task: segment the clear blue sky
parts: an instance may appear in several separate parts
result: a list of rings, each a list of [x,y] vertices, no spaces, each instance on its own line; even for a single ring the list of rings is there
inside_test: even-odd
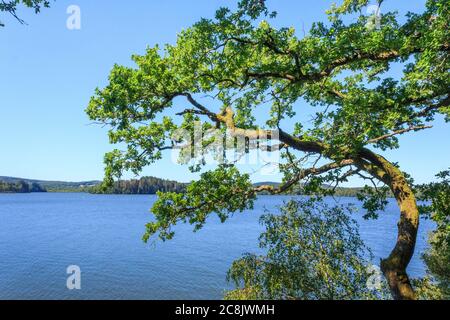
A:
[[[150,0],[119,1],[99,0],[56,0],[50,8],[35,16],[30,10],[20,10],[19,14],[27,21],[28,25],[21,25],[3,13],[0,18],[7,26],[0,30],[0,175],[16,176],[36,179],[77,181],[103,178],[103,154],[113,148],[108,143],[106,129],[91,124],[83,111],[96,87],[105,85],[108,74],[114,63],[129,64],[132,53],[143,53],[147,46],[174,42],[178,32],[194,23],[201,17],[211,17],[219,6],[233,6],[236,1],[212,0]],[[402,148],[385,154],[392,160],[397,161],[420,182],[430,181],[435,173],[449,166],[450,150],[448,140],[450,136],[450,127],[440,120],[432,130],[402,137]],[[324,12],[332,1],[271,0],[268,5],[279,12],[277,24],[281,26],[295,26],[300,33],[304,26],[307,31],[312,22],[325,19]],[[144,174],[184,181],[194,178],[185,167],[176,166],[167,158],[145,170]],[[81,8],[82,30],[71,31],[66,28],[66,8],[74,3]],[[386,10],[395,4],[401,13],[406,10],[420,11],[425,1],[387,1]],[[268,178],[255,175],[256,182]]]

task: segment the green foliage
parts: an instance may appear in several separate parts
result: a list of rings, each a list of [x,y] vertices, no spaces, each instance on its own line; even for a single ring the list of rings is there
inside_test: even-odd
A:
[[[435,294],[441,295],[443,299],[450,299],[450,234],[447,230],[445,234],[443,230],[438,230],[431,234],[429,238],[430,247],[422,256],[427,268],[427,272],[431,281],[429,281],[435,288]]]
[[[180,221],[184,222],[188,222],[195,225],[195,231],[201,229],[210,213],[215,212],[224,223],[231,213],[253,208],[253,201],[256,196],[248,175],[244,174],[240,174],[236,167],[221,165],[218,169],[208,172],[202,174],[200,180],[191,183],[187,187],[185,193],[165,192],[167,193],[158,192],[158,199],[151,210],[157,221],[147,224],[147,230],[144,236],[144,241],[148,241],[153,234],[159,232],[159,237],[163,240],[171,239],[174,235],[171,227]]]
[[[450,170],[437,174],[438,182],[418,186],[420,193],[420,199],[429,203],[421,206],[422,212],[436,223],[436,230],[429,235],[429,240],[430,248],[424,253],[422,257],[427,267],[428,275],[426,278],[417,280],[416,285],[421,293],[421,297],[427,299],[435,299],[439,298],[446,299],[450,299]]]
[[[367,282],[371,274],[367,268],[371,255],[369,250],[364,244],[359,235],[357,223],[348,216],[354,210],[350,207],[335,206],[331,207],[316,199],[301,201],[291,201],[282,206],[280,215],[266,214],[261,219],[261,223],[267,228],[260,238],[260,245],[267,253],[263,255],[248,254],[233,263],[227,278],[235,283],[237,289],[227,293],[226,299],[372,299],[378,297],[378,293],[367,288]]]
[[[436,285],[435,281],[430,277],[428,276],[424,276],[426,277],[416,279],[412,279],[412,284],[419,299],[424,300],[440,300],[444,299],[444,297],[443,293],[440,288]]]
[[[435,221],[439,226],[444,227],[447,221],[450,217],[450,170],[438,173],[436,177],[439,181],[428,184],[416,186],[419,194],[418,199],[424,201],[429,202],[420,206],[421,213],[427,217]]]
[[[366,214],[364,216],[365,219],[374,219],[378,218],[378,213],[384,209],[388,203],[387,199],[390,194],[390,191],[388,187],[375,188],[371,188],[366,185],[362,190],[357,193],[357,199],[363,203],[363,207],[366,211]]]
[[[295,130],[290,134],[284,131],[283,168],[283,182],[289,190],[300,183],[308,194],[333,194],[339,184],[364,171],[384,183],[388,180],[380,169],[380,161],[367,158],[367,150],[386,150],[399,148],[398,135],[427,129],[436,116],[449,114],[450,63],[448,38],[449,0],[428,0],[423,14],[410,13],[401,20],[395,12],[384,12],[380,19],[380,28],[366,28],[371,18],[358,12],[368,1],[348,0],[329,11],[329,23],[316,23],[303,38],[292,27],[277,28],[271,25],[277,14],[269,12],[264,1],[242,0],[235,12],[227,8],[220,8],[213,19],[202,19],[179,34],[175,44],[150,48],[142,55],[133,55],[134,67],[114,65],[105,88],[97,89],[86,110],[91,120],[108,125],[111,143],[125,146],[124,150],[115,150],[105,156],[105,183],[109,186],[127,170],[139,175],[144,167],[160,160],[164,151],[190,142],[187,138],[173,139],[174,134],[180,129],[188,130],[194,136],[194,123],[202,121],[202,134],[212,128],[244,135],[243,130],[283,129],[285,119],[293,119]],[[220,187],[223,196],[206,187],[203,180],[210,181],[218,172],[211,171],[189,189],[187,194],[162,194],[152,210],[158,221],[150,224],[145,239],[162,229],[165,238],[170,225],[181,220],[201,225],[208,214],[214,211],[222,212],[224,196],[230,197],[232,203],[225,211],[244,208],[251,205],[252,198],[247,187],[241,197],[234,194],[241,187],[232,181]],[[376,211],[384,208],[387,189],[380,188],[380,192],[364,194],[368,217],[376,217]],[[189,164],[192,171],[203,171],[205,162],[202,153],[194,154],[200,158],[188,163],[190,153],[187,147],[180,155],[180,163]],[[340,165],[318,170],[305,170],[309,164],[317,165],[326,159]],[[394,78],[389,72],[393,64],[403,65],[403,75]],[[211,153],[222,153],[221,147],[206,149]],[[197,209],[199,202],[211,204],[218,199],[219,205],[204,205]],[[261,108],[268,106],[270,111],[261,117]],[[303,156],[288,153],[289,147]],[[322,188],[329,184],[334,188]],[[239,205],[233,202],[237,197]]]
[[[438,115],[450,120],[449,0],[427,0],[424,10],[420,14],[408,13],[402,18],[395,12],[384,12],[378,17],[364,14],[363,8],[368,4],[368,0],[345,0],[328,12],[328,22],[315,23],[301,38],[293,27],[275,27],[276,14],[269,11],[264,0],[240,0],[236,11],[220,7],[213,19],[202,19],[179,34],[175,44],[150,48],[142,55],[133,55],[134,66],[129,67],[114,65],[105,88],[97,89],[86,110],[91,120],[109,126],[110,142],[124,147],[105,155],[105,185],[109,186],[127,170],[139,175],[144,167],[160,160],[164,150],[181,148],[179,163],[188,165],[191,171],[202,172],[201,179],[189,185],[185,193],[160,193],[152,209],[155,220],[148,224],[144,241],[157,233],[162,240],[173,238],[172,226],[180,222],[190,222],[198,231],[211,213],[216,212],[223,221],[234,212],[250,208],[258,191],[279,194],[289,192],[299,186],[302,193],[316,196],[333,195],[339,186],[353,176],[371,180],[376,189],[365,188],[360,196],[369,217],[376,217],[379,210],[385,208],[387,192],[392,192],[402,206],[397,246],[384,264],[397,273],[398,277],[390,277],[391,292],[398,298],[415,298],[409,283],[399,279],[414,251],[418,214],[409,181],[397,166],[378,153],[399,148],[399,135],[429,129]],[[227,144],[213,143],[240,138],[257,140],[256,145],[261,149],[265,133],[277,131],[282,156],[281,171],[284,179],[278,188],[269,185],[253,188],[247,175],[241,174],[226,157],[217,169],[205,172],[206,156],[223,154],[236,148],[236,143]],[[344,279],[337,279],[337,288],[324,293],[318,288],[296,292],[294,285],[284,278],[281,286],[290,292],[276,291],[278,285],[276,281],[265,287],[246,286],[250,294],[264,294],[262,287],[271,295],[293,295],[316,291],[319,298],[327,293],[329,297],[351,297],[346,290],[352,281],[358,286],[364,277],[356,262],[345,260],[347,254],[355,254],[355,243],[349,242],[349,251],[334,252],[345,264],[353,263],[356,273],[344,273]],[[267,266],[249,256],[242,263],[255,267],[248,269],[264,273]],[[190,138],[205,136],[212,127],[224,134],[197,143]],[[317,264],[333,271],[334,263]],[[403,70],[400,75],[390,72],[393,67]],[[353,291],[363,297],[362,288],[354,287]],[[181,128],[189,133],[183,136],[177,134]],[[204,148],[196,152],[193,144]],[[272,148],[264,148],[263,152],[273,152]],[[201,120],[200,130],[194,129]],[[264,116],[260,110],[270,110]]]
[[[39,13],[42,7],[48,8],[50,5],[50,1],[48,0],[5,0],[7,1],[2,1],[0,4],[0,12],[7,12],[9,13],[21,23],[24,24],[25,22],[20,18],[16,15],[17,6],[21,4],[25,6],[26,7],[34,9],[35,13]],[[0,20],[0,27],[1,27],[5,26],[4,25]]]

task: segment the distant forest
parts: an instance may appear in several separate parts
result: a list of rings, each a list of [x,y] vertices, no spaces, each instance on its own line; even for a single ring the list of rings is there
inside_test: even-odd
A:
[[[47,192],[47,190],[40,185],[36,183],[28,183],[24,181],[20,181],[12,183],[1,181],[0,182],[0,193],[21,193],[42,192]]]
[[[144,177],[140,179],[124,180],[115,182],[113,187],[105,189],[100,185],[98,185],[88,188],[87,191],[94,194],[155,194],[159,191],[166,192],[175,192],[180,193],[184,192],[186,187],[188,184],[175,181],[162,179],[153,177]],[[351,188],[339,187],[334,190],[334,196],[350,197],[354,197],[364,189],[362,188]],[[276,187],[280,184],[276,182],[262,182],[253,184],[256,186],[266,184]],[[296,188],[290,192],[284,194],[298,195],[302,194],[301,188]],[[263,191],[261,194],[265,194]]]
[[[175,192],[180,193],[184,192],[188,184],[175,181],[162,179],[154,177],[143,177],[139,179],[125,180],[116,181],[112,187],[104,189],[99,181],[71,182],[33,180],[8,177],[0,177],[0,193],[20,193],[43,192],[84,192],[94,194],[155,194],[159,191],[166,192]],[[335,190],[335,196],[342,196],[355,197],[363,188],[350,188],[340,187]],[[279,183],[275,182],[261,182],[254,185],[256,186],[263,185],[271,185],[278,188]],[[287,194],[302,195],[302,189],[300,188],[296,188]],[[263,191],[261,194],[265,194]]]
[[[89,191],[90,193],[99,194],[155,194],[159,191],[166,192],[175,192],[179,193],[184,192],[187,184],[169,180],[161,179],[154,177],[142,177],[141,179],[123,180],[115,182],[113,186],[109,188],[105,189],[100,185],[95,186],[90,188]]]

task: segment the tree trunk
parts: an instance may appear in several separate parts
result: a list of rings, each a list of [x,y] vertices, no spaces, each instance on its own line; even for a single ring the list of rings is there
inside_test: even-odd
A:
[[[406,269],[412,257],[414,252],[419,224],[419,213],[415,197],[411,188],[402,172],[393,164],[381,156],[366,148],[362,148],[355,156],[349,156],[356,166],[365,171],[389,186],[397,201],[400,211],[400,219],[398,223],[398,234],[396,244],[389,256],[381,261],[381,268],[388,282],[392,296],[397,300],[412,300],[417,298],[409,280]],[[305,141],[292,136],[280,130],[280,141],[300,151],[324,154],[326,148],[323,144],[315,142]]]
[[[394,194],[400,209],[400,220],[398,223],[398,232],[397,241],[395,246],[388,258],[381,261],[381,268],[388,282],[394,299],[408,300],[416,298],[407,274],[406,269],[412,257],[414,252],[419,222],[419,214],[415,197],[409,185],[400,170],[396,168],[392,177],[392,182],[390,186]]]
[[[415,197],[412,190],[402,172],[395,166],[383,157],[365,149],[363,157],[368,160],[378,168],[371,168],[370,172],[390,187],[396,199],[400,209],[400,219],[398,223],[398,233],[396,245],[388,257],[381,261],[381,269],[387,279],[393,298],[397,300],[409,300],[416,299],[416,296],[409,280],[406,269],[412,257],[414,252],[419,222],[419,213]]]

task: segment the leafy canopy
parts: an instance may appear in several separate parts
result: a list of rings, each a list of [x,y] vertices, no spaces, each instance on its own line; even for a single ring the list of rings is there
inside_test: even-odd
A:
[[[115,65],[109,77],[109,83],[104,89],[97,89],[86,110],[90,119],[108,125],[110,141],[126,148],[113,151],[105,156],[107,185],[120,177],[125,170],[139,174],[143,168],[161,159],[164,151],[190,143],[182,139],[171,139],[179,129],[194,131],[195,124],[201,120],[203,132],[215,127],[234,138],[241,136],[256,138],[265,130],[278,130],[283,159],[280,168],[284,176],[283,185],[278,189],[268,186],[252,188],[249,176],[239,172],[232,162],[225,162],[216,169],[205,173],[184,194],[170,193],[161,194],[152,211],[157,219],[149,225],[144,240],[157,233],[164,239],[173,237],[170,226],[184,220],[201,228],[208,213],[217,212],[224,221],[231,212],[250,207],[257,193],[262,190],[279,194],[301,184],[307,194],[330,194],[334,188],[323,188],[324,184],[336,186],[353,176],[359,176],[374,183],[389,183],[386,172],[380,169],[384,161],[374,154],[375,150],[382,151],[399,147],[398,135],[429,129],[438,114],[450,120],[449,95],[449,0],[428,0],[422,14],[410,13],[401,21],[395,12],[382,13],[378,28],[367,27],[372,17],[358,13],[367,1],[345,0],[343,4],[330,9],[327,23],[317,23],[301,38],[293,28],[275,28],[271,23],[277,14],[269,11],[263,0],[242,0],[235,11],[220,7],[213,19],[203,19],[179,34],[175,44],[148,48],[144,55],[133,55],[134,67]],[[384,207],[387,188],[377,188],[373,195],[368,191],[361,195],[370,216],[376,216],[376,211]],[[190,170],[201,171],[205,162],[201,153],[191,163]],[[389,72],[394,65],[402,70],[401,77],[395,77]],[[294,131],[286,124],[294,121]],[[263,121],[259,119],[266,108]],[[323,164],[326,158],[332,162]]]

